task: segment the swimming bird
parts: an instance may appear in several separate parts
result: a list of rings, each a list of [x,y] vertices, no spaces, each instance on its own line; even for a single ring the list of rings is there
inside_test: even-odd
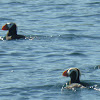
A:
[[[83,85],[81,81],[80,83],[80,76],[81,74],[79,69],[77,68],[70,68],[66,70],[65,70],[62,75],[68,77],[72,78],[71,79],[67,84],[66,82],[66,86],[64,88],[70,89],[78,87],[81,88],[85,88],[84,83]]]
[[[8,30],[8,32],[6,36],[6,40],[10,40],[19,39],[25,39],[25,36],[23,35],[17,35],[17,25],[16,24],[11,22],[12,23],[9,23],[5,24],[2,28],[2,30]]]

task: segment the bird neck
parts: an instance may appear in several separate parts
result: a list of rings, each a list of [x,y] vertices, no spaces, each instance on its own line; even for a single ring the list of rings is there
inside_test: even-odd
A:
[[[70,80],[70,84],[73,83],[80,83],[80,80],[79,79],[75,80],[76,79],[72,79]]]
[[[17,30],[15,25],[11,28],[10,28],[7,34],[7,36],[12,36],[17,35]]]
[[[70,84],[73,83],[80,83],[80,79],[78,75],[78,78],[75,72],[73,72],[70,77],[71,78],[70,83]]]

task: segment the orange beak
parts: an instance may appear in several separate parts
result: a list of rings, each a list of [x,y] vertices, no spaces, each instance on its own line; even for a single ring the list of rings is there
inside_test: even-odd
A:
[[[67,71],[68,70],[64,71],[62,75],[68,77],[68,75]]]
[[[2,30],[8,30],[7,24],[5,24],[2,28]]]

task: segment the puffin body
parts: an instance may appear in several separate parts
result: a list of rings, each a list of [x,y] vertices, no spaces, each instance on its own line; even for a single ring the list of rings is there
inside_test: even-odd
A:
[[[79,69],[77,68],[70,68],[68,69],[63,72],[63,76],[70,77],[71,79],[67,84],[66,82],[66,86],[63,88],[71,89],[76,87],[77,89],[77,87],[81,88],[85,88],[85,87],[80,81],[80,76],[81,74]]]
[[[17,27],[15,23],[9,23],[5,24],[2,28],[2,30],[8,30],[8,32],[6,36],[6,40],[10,40],[19,39],[25,39],[25,36],[23,35],[17,35]]]

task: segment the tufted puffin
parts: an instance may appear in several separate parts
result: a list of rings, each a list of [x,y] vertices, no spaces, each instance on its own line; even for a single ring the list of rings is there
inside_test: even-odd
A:
[[[66,82],[66,86],[64,88],[70,89],[75,88],[85,88],[85,84],[82,84],[82,82],[80,82],[80,76],[81,74],[79,69],[77,68],[70,68],[66,70],[65,70],[62,75],[68,77],[72,78],[71,79],[67,84]]]
[[[10,40],[19,39],[25,39],[25,36],[23,35],[17,35],[17,25],[14,23],[9,23],[5,24],[2,28],[2,30],[8,30],[8,32],[6,36],[6,40]]]

